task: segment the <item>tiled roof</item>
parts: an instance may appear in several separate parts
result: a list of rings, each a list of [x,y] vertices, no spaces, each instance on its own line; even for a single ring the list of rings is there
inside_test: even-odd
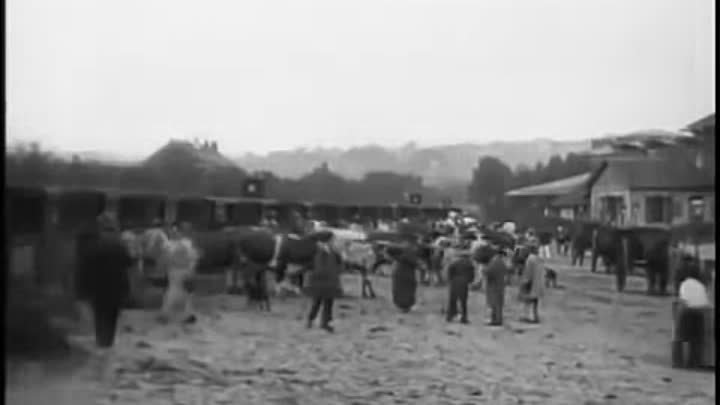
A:
[[[670,161],[662,159],[637,159],[633,160],[617,160],[609,161],[604,174],[608,174],[620,184],[630,189],[670,189],[674,190],[683,189],[693,190],[697,189],[714,188],[714,180],[707,171],[700,170],[689,161],[684,159]]]
[[[715,127],[715,112],[709,115],[688,125],[687,129],[695,133],[700,132],[705,128],[710,126]]]
[[[586,185],[592,174],[593,173],[589,172],[578,175],[532,186],[512,190],[507,192],[506,195],[510,197],[550,196],[558,196],[570,193]]]

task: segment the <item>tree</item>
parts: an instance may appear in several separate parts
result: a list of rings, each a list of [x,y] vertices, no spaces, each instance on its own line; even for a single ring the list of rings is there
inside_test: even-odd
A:
[[[507,215],[505,193],[508,189],[511,183],[513,176],[512,170],[499,159],[494,157],[486,156],[479,159],[478,166],[474,169],[471,183],[468,189],[468,194],[471,201],[481,206],[487,216],[486,220],[505,220]]]

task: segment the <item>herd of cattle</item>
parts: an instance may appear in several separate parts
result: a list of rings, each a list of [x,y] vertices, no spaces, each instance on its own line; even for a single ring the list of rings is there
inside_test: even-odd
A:
[[[264,270],[274,270],[276,294],[289,289],[297,292],[303,286],[303,269],[312,265],[318,235],[324,232],[332,232],[334,236],[332,243],[341,256],[348,270],[358,270],[362,276],[362,296],[375,296],[367,275],[376,272],[383,264],[394,261],[394,246],[403,243],[413,246],[418,258],[421,282],[443,284],[445,270],[458,249],[472,249],[476,262],[483,263],[482,247],[488,243],[507,249],[509,264],[522,262],[524,235],[508,232],[500,226],[479,226],[474,225],[448,230],[440,230],[431,226],[419,226],[402,230],[361,232],[349,229],[327,228],[301,235],[297,235],[261,227],[234,227],[212,232],[188,232],[199,254],[193,270],[201,274],[225,273],[227,292],[232,293],[242,289],[260,299],[266,299],[269,293]],[[624,290],[626,275],[636,267],[644,267],[647,280],[647,294],[666,294],[672,265],[669,253],[672,235],[666,230],[651,228],[620,229],[594,223],[578,222],[536,231],[541,245],[548,245],[553,238],[559,246],[569,247],[573,263],[582,265],[587,252],[591,252],[592,272],[596,271],[598,258],[602,260],[608,273],[615,272],[618,291]],[[158,228],[146,230],[132,235],[126,233],[125,238],[132,241],[133,256],[137,258],[143,277],[153,279],[158,283],[167,282],[169,275],[151,272],[163,255],[163,240],[167,240],[166,232]]]

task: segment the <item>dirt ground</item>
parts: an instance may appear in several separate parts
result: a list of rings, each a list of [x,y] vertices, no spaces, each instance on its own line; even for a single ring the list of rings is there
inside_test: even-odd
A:
[[[391,303],[389,278],[374,278],[377,300],[349,298],[336,302],[334,335],[318,329],[306,330],[303,319],[310,303],[304,298],[275,299],[270,315],[246,308],[244,296],[208,296],[198,299],[199,323],[188,327],[158,325],[152,312],[130,311],[124,314],[118,344],[109,355],[95,355],[81,365],[43,372],[40,365],[12,371],[5,398],[8,404],[193,404],[434,404],[715,404],[715,373],[670,369],[671,298],[645,297],[643,279],[630,278],[628,291],[621,296],[614,292],[614,277],[564,265],[564,260],[552,264],[559,272],[559,289],[550,289],[541,305],[541,325],[519,323],[520,309],[514,286],[506,290],[505,327],[487,327],[483,293],[471,294],[471,325],[447,324],[442,315],[447,290],[437,287],[420,287],[419,304],[410,314],[400,314]],[[349,275],[343,279],[346,291],[359,296],[360,279]],[[80,345],[92,346],[90,334],[76,338]]]

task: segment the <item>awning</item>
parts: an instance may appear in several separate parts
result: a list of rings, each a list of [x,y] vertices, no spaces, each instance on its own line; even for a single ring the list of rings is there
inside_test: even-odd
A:
[[[561,196],[552,201],[551,206],[558,208],[566,208],[584,205],[588,204],[589,200],[586,193],[584,192],[575,192]]]
[[[533,197],[548,196],[548,197],[565,195],[576,191],[580,188],[585,186],[591,178],[592,172],[588,172],[582,174],[570,177],[536,185],[512,190],[506,193],[507,196],[512,197]]]

